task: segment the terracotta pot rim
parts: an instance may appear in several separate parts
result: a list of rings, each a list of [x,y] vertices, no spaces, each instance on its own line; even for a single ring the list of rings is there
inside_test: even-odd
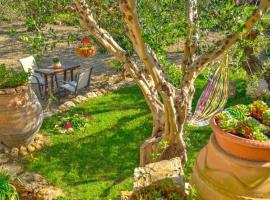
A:
[[[30,84],[28,83],[26,84],[15,87],[9,88],[0,88],[0,96],[12,96],[16,95],[29,91],[30,88],[31,90]]]
[[[233,135],[230,133],[223,131],[217,124],[215,120],[215,117],[213,117],[210,121],[210,125],[213,130],[214,130],[214,134],[221,136],[221,137],[233,140],[234,142],[239,144],[242,145],[258,148],[270,149],[270,141],[266,141],[260,142],[261,141],[252,140],[248,139]]]

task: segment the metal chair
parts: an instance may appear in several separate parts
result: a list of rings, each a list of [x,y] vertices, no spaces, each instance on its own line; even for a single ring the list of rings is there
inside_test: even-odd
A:
[[[31,74],[31,76],[29,78],[29,82],[33,84],[37,84],[41,97],[43,97],[42,91],[44,88],[44,82],[45,82],[43,78],[40,74],[34,72],[35,69],[38,69],[38,66],[36,62],[34,57],[32,56],[27,57],[22,59],[19,59],[20,64],[21,62],[22,67],[25,72],[30,72]]]
[[[60,103],[61,94],[66,91],[73,93],[76,95],[77,95],[79,90],[86,88],[89,88],[91,83],[91,78],[93,67],[90,67],[89,69],[82,71],[84,72],[77,73],[75,77],[75,81],[69,81],[71,82],[64,81],[60,81],[58,76],[55,77],[57,88],[57,93],[58,103]]]

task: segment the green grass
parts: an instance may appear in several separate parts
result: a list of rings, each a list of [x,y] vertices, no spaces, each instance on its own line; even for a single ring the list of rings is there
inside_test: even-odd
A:
[[[123,88],[116,92],[106,96],[93,99],[86,103],[84,103],[70,111],[72,113],[88,114],[92,116],[91,120],[84,131],[80,131],[72,135],[63,135],[55,133],[53,125],[62,116],[55,116],[45,120],[42,129],[42,133],[51,135],[52,145],[45,150],[36,154],[34,159],[28,160],[27,165],[28,169],[42,174],[52,183],[61,188],[67,193],[70,198],[86,200],[93,200],[98,199],[102,200],[117,199],[121,190],[132,190],[132,178],[134,168],[138,166],[139,160],[139,146],[145,139],[151,135],[151,115],[141,93],[137,87],[133,87]],[[209,127],[197,128],[199,127],[188,127],[186,140],[188,149],[188,154],[189,160],[185,167],[185,172],[188,178],[190,177],[193,165],[199,151],[208,141],[211,131]],[[239,103],[249,103],[250,99],[245,96],[245,80],[237,80],[238,95],[235,99],[229,100],[228,105]],[[198,99],[206,81],[202,76],[197,82],[197,90],[194,105]]]

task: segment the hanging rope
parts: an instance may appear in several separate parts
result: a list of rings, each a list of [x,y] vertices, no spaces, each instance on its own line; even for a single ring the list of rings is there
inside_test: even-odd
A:
[[[206,86],[197,104],[194,114],[191,119],[190,123],[194,125],[200,125],[205,124],[202,122],[205,122],[212,118],[213,116],[222,110],[226,103],[228,98],[228,85],[229,87],[228,74],[229,70],[228,69],[228,55],[224,56],[224,60],[214,73],[210,81]]]

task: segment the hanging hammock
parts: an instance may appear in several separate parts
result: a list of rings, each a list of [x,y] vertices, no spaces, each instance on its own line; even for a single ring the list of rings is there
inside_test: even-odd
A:
[[[228,98],[228,87],[229,83],[228,78],[228,55],[224,57],[224,60],[214,73],[210,81],[206,86],[197,104],[194,114],[189,122],[193,125],[204,125],[208,124],[208,120],[210,119],[216,114],[222,110],[226,103]]]

